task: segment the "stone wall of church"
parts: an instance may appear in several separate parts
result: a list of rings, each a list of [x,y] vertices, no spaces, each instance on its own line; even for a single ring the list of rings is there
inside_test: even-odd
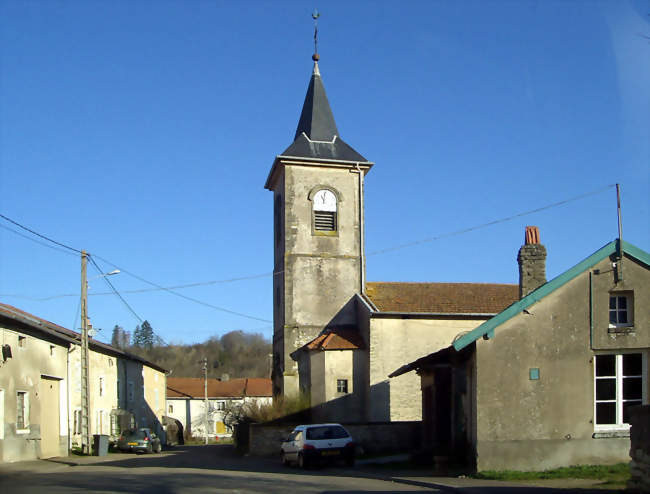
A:
[[[448,317],[436,319],[409,319],[380,317],[371,319],[369,337],[369,421],[403,421],[422,420],[420,378],[413,371],[389,380],[388,375],[400,367],[419,358],[449,346],[459,334],[470,331],[486,320],[484,319],[452,319]]]
[[[290,395],[298,393],[299,383],[297,362],[292,359],[291,353],[313,339],[326,328],[354,325],[356,321],[354,305],[351,301],[360,288],[360,255],[358,175],[347,168],[319,166],[309,166],[294,163],[284,166],[282,201],[282,246],[276,246],[276,252],[283,251],[282,266],[277,266],[279,260],[276,256],[276,271],[283,271],[281,294],[283,324],[281,329],[276,326],[274,335],[277,357],[281,364],[275,373],[282,375],[283,394]],[[337,229],[335,234],[322,235],[314,231],[312,223],[312,194],[320,188],[326,188],[335,192],[337,199]]]

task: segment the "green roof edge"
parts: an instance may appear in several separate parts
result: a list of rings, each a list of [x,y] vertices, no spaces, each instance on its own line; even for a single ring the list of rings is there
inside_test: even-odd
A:
[[[493,337],[495,328],[505,322],[573,279],[586,270],[598,263],[607,256],[617,252],[619,240],[617,239],[607,244],[579,263],[538,288],[520,300],[514,303],[495,316],[463,336],[453,343],[454,350],[459,351],[485,335]],[[629,243],[622,241],[623,252],[650,266],[650,254]]]

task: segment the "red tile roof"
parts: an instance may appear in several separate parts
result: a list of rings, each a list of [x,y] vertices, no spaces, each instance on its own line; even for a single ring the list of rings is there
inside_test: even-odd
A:
[[[466,314],[495,314],[501,311],[519,299],[518,284],[459,283],[415,283],[393,282],[368,282],[366,286],[366,294],[380,312],[423,313]]]
[[[272,397],[272,387],[270,379],[260,378],[239,378],[226,381],[222,381],[215,379],[208,379],[208,398],[242,398],[246,396],[267,397]],[[167,398],[203,398],[205,395],[205,385],[204,378],[189,378],[167,377]]]
[[[305,349],[310,350],[334,350],[357,349],[365,348],[365,345],[360,335],[356,330],[344,329],[336,329],[320,335],[302,347]]]

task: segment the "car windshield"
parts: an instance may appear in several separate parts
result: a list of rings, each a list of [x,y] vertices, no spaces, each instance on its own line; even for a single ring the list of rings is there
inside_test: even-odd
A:
[[[306,435],[307,439],[316,440],[335,439],[346,438],[350,436],[348,434],[343,427],[339,426],[320,426],[316,427],[308,428]]]

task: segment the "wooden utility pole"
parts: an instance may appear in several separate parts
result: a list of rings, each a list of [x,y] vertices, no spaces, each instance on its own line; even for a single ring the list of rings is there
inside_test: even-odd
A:
[[[209,420],[208,422],[209,407],[207,385],[207,357],[202,360],[203,365],[204,377],[204,394],[205,416],[204,420],[205,440],[205,444],[207,445],[209,441],[208,436],[208,428]]]
[[[91,454],[90,425],[90,392],[89,369],[89,352],[88,329],[87,292],[87,252],[82,250],[81,255],[81,338],[81,423],[82,445],[82,453]]]

